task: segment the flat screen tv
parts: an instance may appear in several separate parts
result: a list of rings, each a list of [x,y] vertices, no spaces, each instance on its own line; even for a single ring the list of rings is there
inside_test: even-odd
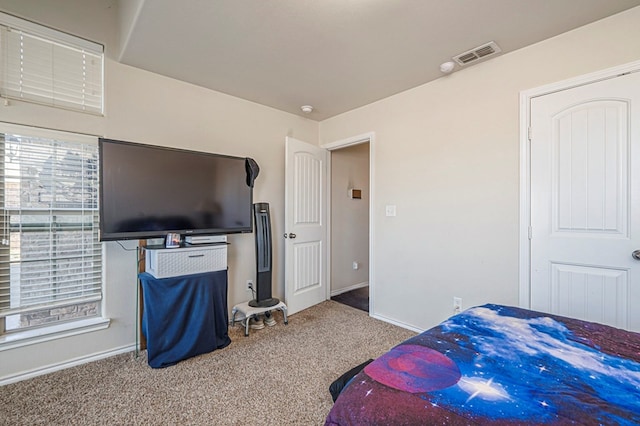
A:
[[[159,238],[169,233],[178,233],[182,235],[213,235],[252,232],[252,220],[253,182],[248,179],[248,170],[245,158],[162,147],[100,138],[99,142],[100,178],[100,241]]]

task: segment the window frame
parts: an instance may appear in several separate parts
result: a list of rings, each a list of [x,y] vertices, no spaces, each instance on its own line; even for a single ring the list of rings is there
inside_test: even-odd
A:
[[[92,300],[96,302],[97,311],[93,316],[81,316],[68,320],[61,320],[48,324],[24,327],[13,330],[7,331],[5,318],[16,313],[1,313],[0,318],[0,350],[11,348],[23,345],[105,328],[109,326],[109,319],[104,317],[105,271],[105,255],[104,244],[99,241],[97,229],[99,228],[99,200],[96,193],[96,204],[89,210],[92,224],[91,233],[94,237],[90,246],[92,256],[99,261],[98,279],[99,283],[99,295]],[[31,138],[38,138],[67,143],[90,145],[95,147],[97,167],[98,143],[98,136],[64,132],[54,130],[17,125],[0,122],[0,134],[16,134]],[[2,214],[3,234],[10,230],[3,224],[7,220],[7,211],[12,209],[5,210],[5,178],[0,179],[1,203],[0,210]],[[90,302],[89,297],[84,300],[66,301],[57,305],[80,305]],[[64,211],[77,211],[80,216],[85,214],[83,209],[73,208]],[[84,258],[86,249],[83,243],[80,247],[82,251],[79,258]],[[1,161],[2,174],[4,177],[4,151]],[[54,302],[48,306],[40,309],[53,309]],[[6,248],[6,254],[10,257],[10,248]],[[48,212],[54,212],[59,210],[52,207]],[[100,176],[96,168],[96,179]],[[95,184],[96,188],[100,183],[96,180]],[[24,308],[25,312],[34,309]],[[10,260],[5,260],[5,264],[9,264]]]

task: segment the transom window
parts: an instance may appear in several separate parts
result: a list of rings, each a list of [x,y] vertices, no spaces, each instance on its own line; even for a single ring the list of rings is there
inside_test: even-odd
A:
[[[102,45],[0,12],[0,96],[67,109],[97,114],[103,114],[103,75],[104,49]]]

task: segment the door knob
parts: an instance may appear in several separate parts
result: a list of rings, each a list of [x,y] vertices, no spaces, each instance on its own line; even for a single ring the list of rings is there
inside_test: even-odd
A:
[[[632,252],[632,257],[637,260],[640,260],[640,249],[636,250]]]
[[[284,235],[284,238],[288,238],[292,239],[296,238],[296,234],[292,233],[287,234],[286,232]]]

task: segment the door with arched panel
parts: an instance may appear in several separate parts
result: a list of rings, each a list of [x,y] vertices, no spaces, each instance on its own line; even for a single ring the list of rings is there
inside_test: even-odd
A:
[[[640,310],[635,307],[640,301],[640,260],[633,255],[640,247],[640,73],[633,73],[532,98],[530,123],[531,155],[531,266],[530,293],[532,309],[599,322],[640,332]]]

